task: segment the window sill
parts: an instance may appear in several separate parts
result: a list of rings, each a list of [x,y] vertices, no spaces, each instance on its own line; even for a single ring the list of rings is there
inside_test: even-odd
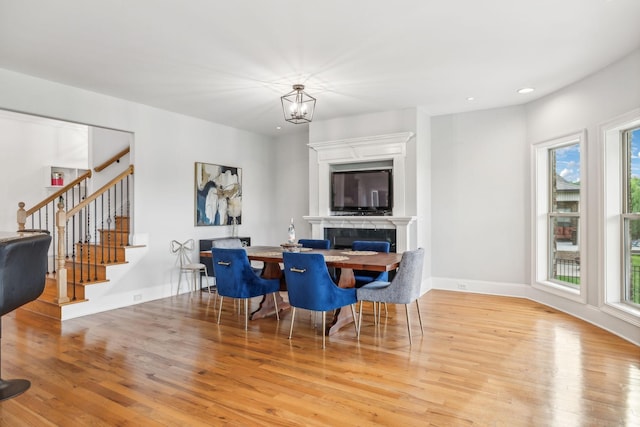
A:
[[[627,304],[622,303],[618,302],[606,302],[601,308],[602,311],[610,315],[633,325],[640,327],[640,310]]]
[[[547,281],[537,281],[533,283],[533,287],[539,290],[561,297],[580,303],[586,303],[586,295],[582,294],[580,289],[574,289],[570,287],[562,285]]]

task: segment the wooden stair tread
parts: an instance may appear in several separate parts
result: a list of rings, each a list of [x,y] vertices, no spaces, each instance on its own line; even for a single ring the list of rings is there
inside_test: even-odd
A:
[[[56,302],[57,295],[45,295],[44,293],[36,300],[31,302],[33,302],[38,301],[45,304],[49,304],[58,306],[62,307],[62,306],[75,304],[88,301],[88,299],[81,298],[77,298],[64,303],[60,303]]]

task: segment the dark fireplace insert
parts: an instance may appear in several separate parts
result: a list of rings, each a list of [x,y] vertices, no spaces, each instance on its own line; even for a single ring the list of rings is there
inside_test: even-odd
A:
[[[390,252],[396,252],[396,229],[367,229],[345,228],[324,228],[325,239],[331,240],[331,248],[340,249],[350,249],[352,242],[356,240],[373,241],[387,241],[391,244]]]

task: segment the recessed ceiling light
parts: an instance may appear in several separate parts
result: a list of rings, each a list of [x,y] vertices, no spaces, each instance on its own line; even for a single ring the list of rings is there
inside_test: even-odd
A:
[[[476,100],[475,99],[474,97],[467,97],[466,100],[471,102],[472,101]]]
[[[281,126],[276,126],[277,131],[278,130],[281,130]]]
[[[534,88],[526,87],[524,88],[520,88],[522,89],[517,90],[517,93],[521,94],[525,94],[530,93],[534,91]]]

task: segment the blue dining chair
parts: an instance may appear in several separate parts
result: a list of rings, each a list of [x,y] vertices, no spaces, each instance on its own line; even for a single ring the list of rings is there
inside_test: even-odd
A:
[[[329,250],[331,244],[330,240],[326,239],[299,239],[298,242],[304,248],[318,249],[325,250]],[[330,276],[331,276],[334,282],[337,282],[336,273],[336,269],[332,267],[328,268]]]
[[[390,243],[385,241],[352,241],[352,251],[372,251],[384,253],[389,253],[390,249]],[[388,281],[388,272],[380,272],[361,270],[354,270],[354,274],[356,282],[356,288],[368,283],[375,281]]]
[[[323,254],[283,252],[284,271],[292,313],[289,339],[291,339],[295,317],[296,308],[322,312],[322,348],[325,348],[326,311],[333,310],[349,305],[353,315],[356,334],[358,334],[358,325],[354,305],[356,301],[356,288],[341,288],[335,285],[329,274]]]
[[[372,282],[357,289],[357,297],[358,301],[371,301],[375,303],[383,303],[404,304],[405,308],[410,345],[412,339],[408,305],[415,300],[420,324],[421,332],[423,335],[423,328],[418,299],[420,296],[425,252],[423,248],[404,252],[396,275],[391,282]],[[359,323],[361,323],[362,315],[362,303],[359,309]],[[357,331],[360,331],[360,324]]]
[[[322,249],[326,250],[330,249],[330,240],[326,239],[299,239],[297,243],[301,244],[303,248]]]
[[[270,293],[273,294],[277,320],[279,316],[276,298],[276,294],[280,289],[280,283],[279,279],[264,279],[257,275],[252,269],[245,250],[241,248],[234,249],[226,248],[212,248],[213,267],[215,272],[217,293],[220,297],[220,303],[217,322],[219,325],[221,314],[223,301],[224,297],[230,297],[244,300],[245,318],[245,330],[248,329],[248,302],[250,298],[266,295]]]

